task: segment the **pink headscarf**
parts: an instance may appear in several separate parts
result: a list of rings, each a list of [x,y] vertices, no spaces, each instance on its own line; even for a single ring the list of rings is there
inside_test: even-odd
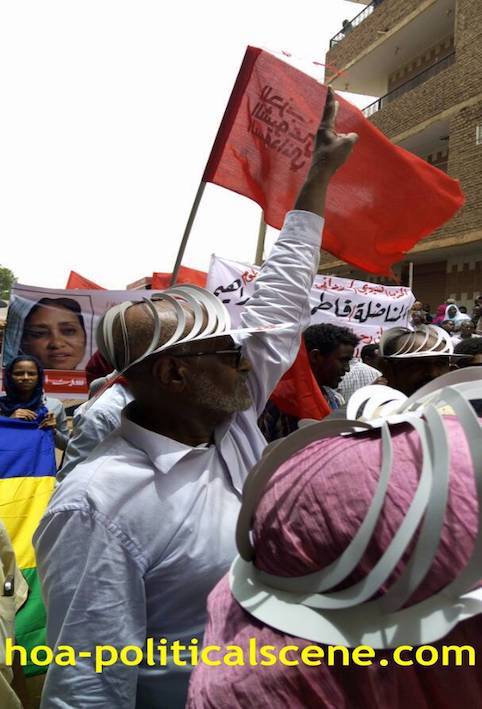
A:
[[[447,303],[441,303],[437,308],[436,314],[435,316],[432,324],[436,325],[440,325],[445,319],[445,312],[447,307]]]
[[[257,568],[284,576],[303,575],[325,567],[339,557],[353,537],[365,516],[379,476],[381,457],[380,432],[371,432],[362,436],[327,439],[310,445],[281,466],[268,485],[255,515],[254,532]],[[376,651],[376,663],[366,667],[348,666],[286,667],[278,663],[272,666],[217,667],[197,666],[191,681],[188,704],[189,709],[284,706],[294,709],[317,706],[326,709],[403,709],[422,709],[480,705],[482,693],[482,673],[475,667],[410,666],[402,667],[394,665],[391,651]],[[448,505],[438,551],[425,580],[406,605],[411,605],[434,594],[449,583],[465,565],[471,553],[477,531],[477,504],[471,459],[462,428],[454,417],[446,417],[451,445],[451,473]],[[371,542],[358,567],[340,588],[353,584],[374,566],[400,526],[416,489],[422,456],[418,437],[407,424],[391,429],[393,446],[393,469],[384,506]],[[257,646],[294,644],[302,648],[315,643],[286,635],[261,623],[244,611],[232,597],[227,578],[223,578],[208,599],[209,622],[203,644],[240,645],[248,658],[249,638],[256,638]],[[471,645],[480,649],[482,634],[482,619],[480,615],[460,623],[444,638],[432,645]],[[391,585],[404,567],[406,554],[383,589]],[[377,664],[382,657],[389,659],[389,668]]]

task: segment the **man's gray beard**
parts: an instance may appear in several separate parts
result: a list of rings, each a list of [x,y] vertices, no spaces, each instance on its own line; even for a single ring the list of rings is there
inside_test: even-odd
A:
[[[195,377],[195,386],[193,386],[193,393],[192,400],[194,404],[200,404],[203,408],[228,414],[232,414],[241,411],[247,410],[252,404],[252,400],[245,379],[239,379],[237,388],[232,394],[228,394],[221,390],[215,382],[203,372],[198,372]]]

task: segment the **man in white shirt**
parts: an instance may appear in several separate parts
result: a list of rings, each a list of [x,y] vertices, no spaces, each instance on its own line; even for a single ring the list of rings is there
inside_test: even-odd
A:
[[[119,650],[130,644],[144,649],[141,663],[130,667],[118,662],[96,674],[93,659],[79,657],[75,667],[49,666],[42,707],[162,707],[176,709],[184,706],[189,675],[186,646],[201,642],[205,622],[207,594],[226,571],[235,555],[234,532],[244,480],[266,444],[256,421],[277,381],[295,360],[302,332],[309,325],[309,293],[318,265],[323,209],[329,178],[347,159],[357,136],[335,134],[335,101],[331,90],[317,137],[312,165],[293,212],[288,213],[282,232],[256,282],[256,288],[243,316],[243,328],[283,325],[285,329],[254,333],[238,348],[231,337],[216,337],[177,345],[140,361],[125,372],[135,400],[123,411],[121,426],[59,485],[35,535],[37,563],[48,613],[48,642],[52,645],[66,644],[95,655],[95,644],[110,645]],[[133,363],[153,338],[153,317],[144,303],[126,309],[122,330],[114,321],[111,332],[115,363]],[[159,345],[167,341],[176,325],[165,308],[160,314],[161,326]],[[166,667],[159,651],[149,656],[149,637],[156,648],[167,646],[169,659]]]

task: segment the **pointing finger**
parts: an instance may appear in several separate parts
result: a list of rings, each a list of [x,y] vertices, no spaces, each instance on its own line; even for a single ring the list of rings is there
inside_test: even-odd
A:
[[[328,87],[326,101],[320,125],[319,130],[333,130],[337,111],[337,104],[333,90],[331,87]]]

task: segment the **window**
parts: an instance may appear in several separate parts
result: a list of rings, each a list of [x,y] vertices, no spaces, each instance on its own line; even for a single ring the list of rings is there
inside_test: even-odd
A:
[[[476,127],[476,145],[482,145],[482,123],[479,123]]]

